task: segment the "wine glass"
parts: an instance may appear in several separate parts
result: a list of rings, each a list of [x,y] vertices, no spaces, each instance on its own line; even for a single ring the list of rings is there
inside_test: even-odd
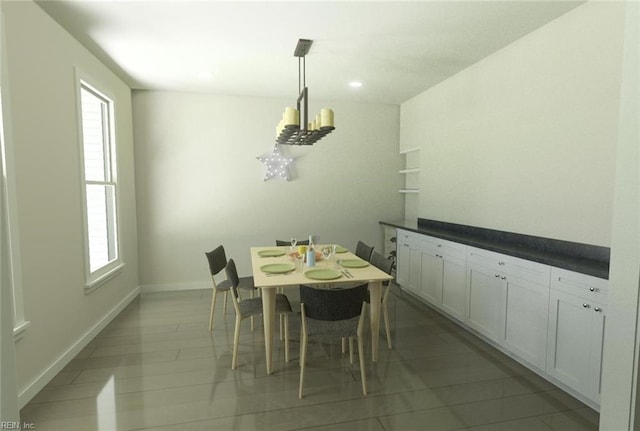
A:
[[[296,251],[295,248],[297,243],[297,239],[295,237],[291,237],[290,242],[291,243],[290,252],[294,252]]]
[[[294,255],[296,260],[296,269],[303,273],[304,270],[304,254],[302,253],[297,253],[297,251]]]
[[[328,268],[330,264],[330,259],[333,254],[333,246],[328,245],[322,248],[322,252],[323,256],[326,261],[326,264]]]

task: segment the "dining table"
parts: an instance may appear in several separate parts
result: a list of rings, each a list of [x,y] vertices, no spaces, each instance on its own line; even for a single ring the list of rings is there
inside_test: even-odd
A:
[[[392,279],[391,275],[361,259],[345,248],[336,244],[336,254],[325,260],[320,252],[324,245],[318,245],[315,265],[310,267],[301,259],[297,258],[297,249],[288,246],[280,247],[269,246],[251,247],[251,255],[252,269],[255,287],[261,289],[263,310],[266,365],[267,374],[271,374],[273,370],[273,335],[275,328],[276,315],[275,311],[276,293],[278,289],[296,288],[300,285],[308,285],[318,288],[347,288],[367,283],[370,296],[370,317],[372,361],[377,362],[378,354],[382,283]]]

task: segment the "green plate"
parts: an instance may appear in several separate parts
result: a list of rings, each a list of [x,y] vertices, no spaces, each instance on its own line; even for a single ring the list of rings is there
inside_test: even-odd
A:
[[[349,268],[361,268],[365,267],[369,265],[369,263],[363,260],[357,259],[346,259],[341,261],[341,265],[344,267]]]
[[[261,257],[277,257],[285,255],[286,252],[283,250],[274,249],[272,250],[264,250],[258,251],[258,255]]]
[[[260,268],[263,272],[272,274],[285,273],[295,270],[295,265],[291,263],[275,263],[273,264],[269,264],[261,266]]]
[[[336,253],[344,253],[348,251],[346,248],[340,246],[336,246]]]
[[[305,276],[312,279],[319,280],[331,280],[339,278],[343,275],[341,272],[333,269],[323,268],[325,269],[313,269],[305,272]]]

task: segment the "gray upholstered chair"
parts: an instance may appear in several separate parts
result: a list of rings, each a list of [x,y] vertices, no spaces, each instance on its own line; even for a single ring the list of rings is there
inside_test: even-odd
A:
[[[236,369],[237,365],[237,352],[239,343],[240,327],[241,321],[247,318],[262,314],[263,310],[262,297],[257,297],[242,299],[239,296],[237,290],[240,284],[240,279],[238,276],[234,260],[230,259],[225,268],[228,279],[231,285],[232,296],[232,300],[236,314],[232,363],[232,369]],[[285,363],[289,361],[289,345],[288,316],[292,310],[288,298],[283,294],[276,294],[276,313],[284,316]]]
[[[299,398],[303,398],[303,390],[308,339],[312,337],[323,339],[332,338],[338,339],[348,337],[350,350],[350,363],[353,363],[353,337],[357,337],[363,395],[367,395],[366,374],[363,342],[364,340],[364,318],[366,313],[367,283],[356,287],[337,290],[318,288],[304,285],[300,285],[301,315],[301,338]]]
[[[209,331],[213,331],[214,321],[214,313],[218,294],[224,292],[224,312],[226,315],[227,305],[227,295],[231,287],[231,284],[228,279],[217,282],[215,278],[227,266],[227,260],[224,248],[221,244],[213,250],[205,253],[208,261],[213,285],[213,293],[210,314]],[[250,296],[254,296],[255,289],[253,281],[253,277],[243,277],[239,279],[238,288],[252,291]]]
[[[388,299],[390,292],[391,281],[388,281],[383,282],[384,290],[381,302],[381,307],[383,314],[388,348],[392,349],[390,327],[388,311]],[[392,260],[386,258],[374,250],[371,255],[370,263],[390,275],[394,264]]]
[[[366,261],[370,261],[371,255],[375,247],[371,247],[361,241],[358,241],[356,246],[355,255]]]
[[[291,241],[281,240],[276,240],[276,246],[289,246],[291,245]],[[309,245],[309,241],[307,240],[297,240],[296,244],[299,245]]]

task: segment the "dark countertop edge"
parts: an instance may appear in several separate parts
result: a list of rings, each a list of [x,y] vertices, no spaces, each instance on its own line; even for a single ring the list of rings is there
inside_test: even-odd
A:
[[[609,260],[602,260],[556,252],[543,251],[525,244],[511,244],[496,238],[491,238],[490,233],[499,231],[489,231],[489,237],[480,238],[476,236],[459,232],[454,232],[445,228],[434,228],[426,227],[416,221],[403,220],[399,221],[379,221],[380,224],[402,229],[471,246],[528,260],[608,280],[609,272]],[[596,247],[603,249],[602,247],[579,244],[584,247]],[[549,239],[548,241],[556,243],[563,241]],[[545,239],[537,237],[531,237],[539,241]],[[469,229],[481,229],[471,227]],[[568,244],[574,243],[564,242]]]

